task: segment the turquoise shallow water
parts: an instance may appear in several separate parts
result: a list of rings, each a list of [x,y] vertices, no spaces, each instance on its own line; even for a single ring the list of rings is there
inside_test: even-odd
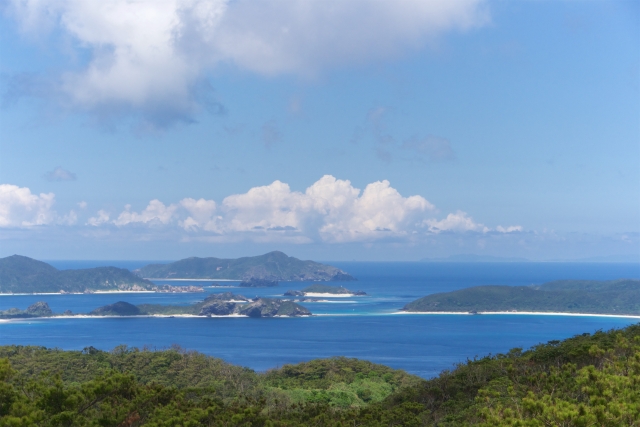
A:
[[[640,264],[592,264],[546,263],[506,264],[333,263],[359,278],[358,282],[342,283],[352,289],[362,289],[370,296],[355,298],[337,298],[327,303],[304,304],[319,317],[290,319],[196,318],[51,319],[0,323],[0,344],[41,345],[66,349],[81,349],[87,346],[109,349],[121,344],[162,348],[175,344],[222,358],[230,362],[260,370],[316,358],[340,355],[365,359],[399,368],[428,378],[470,357],[502,352],[514,347],[529,347],[538,343],[586,332],[623,327],[638,320],[619,318],[545,316],[513,316],[409,315],[393,314],[406,303],[424,295],[485,284],[523,285],[559,279],[607,279],[640,277]],[[139,294],[95,295],[0,296],[0,309],[26,306],[38,300],[47,301],[55,312],[70,309],[75,312],[87,312],[99,306],[123,300],[133,303],[190,304],[203,298],[203,294]],[[307,283],[282,283],[278,288],[254,289],[207,289],[208,292],[230,291],[248,296],[278,296],[288,289],[302,289]],[[60,268],[79,268],[93,265],[86,262],[51,263]],[[112,262],[120,267],[135,268],[140,264]]]

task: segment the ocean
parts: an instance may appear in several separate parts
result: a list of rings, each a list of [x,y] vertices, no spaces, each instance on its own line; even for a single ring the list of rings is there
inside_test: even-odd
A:
[[[336,356],[356,357],[383,364],[429,378],[470,358],[505,352],[514,347],[526,348],[552,340],[562,339],[578,334],[623,327],[635,323],[638,319],[536,315],[431,315],[397,314],[403,305],[425,295],[481,285],[528,285],[563,279],[604,280],[622,278],[640,278],[640,264],[558,263],[396,263],[332,262],[338,267],[357,277],[359,281],[339,283],[348,288],[368,292],[366,297],[330,298],[330,302],[302,303],[317,316],[306,318],[132,318],[23,320],[0,323],[0,344],[35,345],[77,350],[90,346],[106,350],[122,345],[160,349],[178,345],[187,350],[194,350],[260,371],[317,358]],[[0,296],[0,310],[16,307],[23,309],[37,301],[46,301],[56,313],[69,309],[76,313],[86,313],[100,306],[117,302],[168,304],[190,304],[203,299],[204,294],[158,294],[133,293],[129,294],[55,295],[24,295]],[[277,288],[236,288],[234,282],[220,282],[230,288],[206,288],[207,293],[229,291],[247,296],[280,296],[288,289],[301,289],[309,283],[281,282]],[[59,269],[112,265],[132,269],[145,265],[148,261],[48,261]],[[158,282],[176,285],[209,285],[205,282]]]

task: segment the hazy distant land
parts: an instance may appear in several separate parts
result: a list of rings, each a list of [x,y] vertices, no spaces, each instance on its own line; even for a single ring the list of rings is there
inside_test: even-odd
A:
[[[73,270],[59,270],[44,262],[18,255],[15,255],[0,259],[0,293],[75,293],[105,291],[157,291],[159,288],[151,282],[140,277],[125,269],[113,267],[102,267]]]

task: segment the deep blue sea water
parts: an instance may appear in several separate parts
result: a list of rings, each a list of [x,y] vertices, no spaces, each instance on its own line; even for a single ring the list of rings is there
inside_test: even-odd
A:
[[[245,318],[134,318],[25,320],[0,323],[0,344],[40,345],[68,349],[80,349],[91,346],[107,350],[121,344],[140,347],[165,348],[174,344],[225,359],[232,363],[260,370],[316,358],[340,355],[365,359],[402,369],[428,378],[469,358],[503,352],[513,347],[527,348],[539,343],[583,333],[622,327],[638,321],[633,319],[589,317],[505,315],[419,315],[395,314],[404,304],[425,295],[485,284],[526,285],[561,279],[593,279],[640,278],[640,264],[524,263],[379,263],[334,262],[337,266],[357,277],[357,282],[343,283],[347,288],[365,290],[369,297],[333,298],[329,303],[304,303],[316,316],[308,318],[249,319]],[[204,294],[94,294],[78,295],[0,296],[0,311],[12,307],[24,308],[36,301],[46,300],[54,311],[72,310],[77,313],[88,312],[99,306],[122,300],[132,303],[188,304],[201,300]],[[241,288],[206,288],[207,292],[230,291],[248,296],[278,296],[288,289],[301,289],[309,283],[288,282],[274,288],[253,289]],[[57,268],[84,268],[101,265],[113,265],[132,269],[145,265],[148,261],[63,261],[52,261]],[[174,284],[208,284],[201,282],[170,282]],[[234,287],[234,282],[221,282]]]

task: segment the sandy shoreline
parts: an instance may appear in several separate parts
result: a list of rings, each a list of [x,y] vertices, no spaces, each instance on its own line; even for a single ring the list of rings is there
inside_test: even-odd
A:
[[[553,316],[596,317],[623,318],[627,318],[640,319],[640,315],[612,314],[577,313],[561,312],[526,312],[522,311],[516,312],[480,312],[476,313],[462,312],[416,312],[400,311],[390,314],[420,315],[520,315]]]

